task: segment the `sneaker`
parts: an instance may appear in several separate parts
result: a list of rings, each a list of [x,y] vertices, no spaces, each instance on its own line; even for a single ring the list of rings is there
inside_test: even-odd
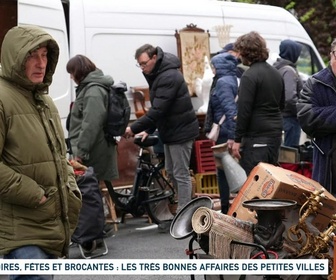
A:
[[[170,226],[172,221],[165,221],[159,224],[158,225],[158,232],[161,233],[169,233],[170,231]]]

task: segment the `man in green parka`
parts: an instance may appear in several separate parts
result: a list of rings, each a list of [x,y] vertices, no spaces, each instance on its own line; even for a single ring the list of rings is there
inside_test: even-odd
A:
[[[68,249],[71,236],[76,226],[81,205],[81,194],[76,183],[72,167],[66,157],[66,148],[64,135],[58,111],[48,92],[58,60],[59,48],[55,40],[47,33],[41,29],[33,26],[21,26],[10,29],[4,38],[1,51],[0,92],[0,253],[6,259],[44,259],[68,256]],[[42,275],[33,279],[52,279],[52,276]],[[28,280],[33,276],[27,275]],[[17,279],[13,275],[10,279]]]

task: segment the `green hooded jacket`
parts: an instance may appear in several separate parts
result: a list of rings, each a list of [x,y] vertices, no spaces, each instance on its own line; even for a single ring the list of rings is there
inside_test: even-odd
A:
[[[27,245],[36,245],[57,257],[67,257],[71,235],[76,226],[81,205],[81,195],[75,180],[73,170],[66,157],[66,148],[62,126],[58,111],[48,92],[58,60],[59,50],[57,43],[50,35],[37,27],[29,26],[13,27],[6,35],[3,42],[1,52],[0,95],[0,255],[7,254],[12,250]],[[43,83],[33,84],[25,75],[25,61],[30,52],[41,46],[46,46],[48,50],[48,61],[47,68]],[[44,194],[48,200],[40,206],[39,203]]]
[[[98,180],[106,180],[110,181],[119,177],[117,161],[117,145],[108,143],[105,138],[103,128],[105,124],[107,116],[108,97],[106,88],[109,88],[114,82],[111,76],[103,74],[102,70],[96,69],[88,74],[79,84],[76,90],[76,98],[71,111],[69,132],[69,136],[74,156],[82,159],[84,165],[93,167]]]

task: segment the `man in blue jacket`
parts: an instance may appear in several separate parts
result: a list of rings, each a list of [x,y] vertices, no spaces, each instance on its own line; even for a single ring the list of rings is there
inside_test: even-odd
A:
[[[147,113],[135,121],[131,126],[126,129],[125,136],[130,137],[145,131],[144,137],[158,129],[162,141],[164,145],[165,163],[165,168],[168,176],[178,190],[178,211],[191,200],[192,187],[189,169],[191,153],[194,141],[199,135],[199,124],[191,100],[187,85],[182,74],[179,69],[181,65],[180,61],[175,55],[165,52],[159,47],[154,47],[149,44],[145,44],[136,50],[135,57],[141,70],[149,85],[151,106]]]
[[[331,45],[330,60],[329,66],[310,77],[304,85],[297,104],[298,116],[299,121],[302,128],[308,135],[314,138],[315,147],[313,151],[313,169],[312,178],[317,181],[333,194],[336,195],[336,157],[335,153],[336,145],[336,39],[334,39]]]

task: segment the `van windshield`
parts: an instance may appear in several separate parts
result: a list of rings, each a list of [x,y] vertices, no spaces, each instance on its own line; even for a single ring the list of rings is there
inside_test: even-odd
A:
[[[304,80],[305,80],[310,76],[315,73],[323,69],[324,67],[317,58],[315,53],[311,48],[311,47],[305,44],[301,43],[300,43],[302,46],[302,50],[297,62],[297,68],[299,72],[303,79]]]

